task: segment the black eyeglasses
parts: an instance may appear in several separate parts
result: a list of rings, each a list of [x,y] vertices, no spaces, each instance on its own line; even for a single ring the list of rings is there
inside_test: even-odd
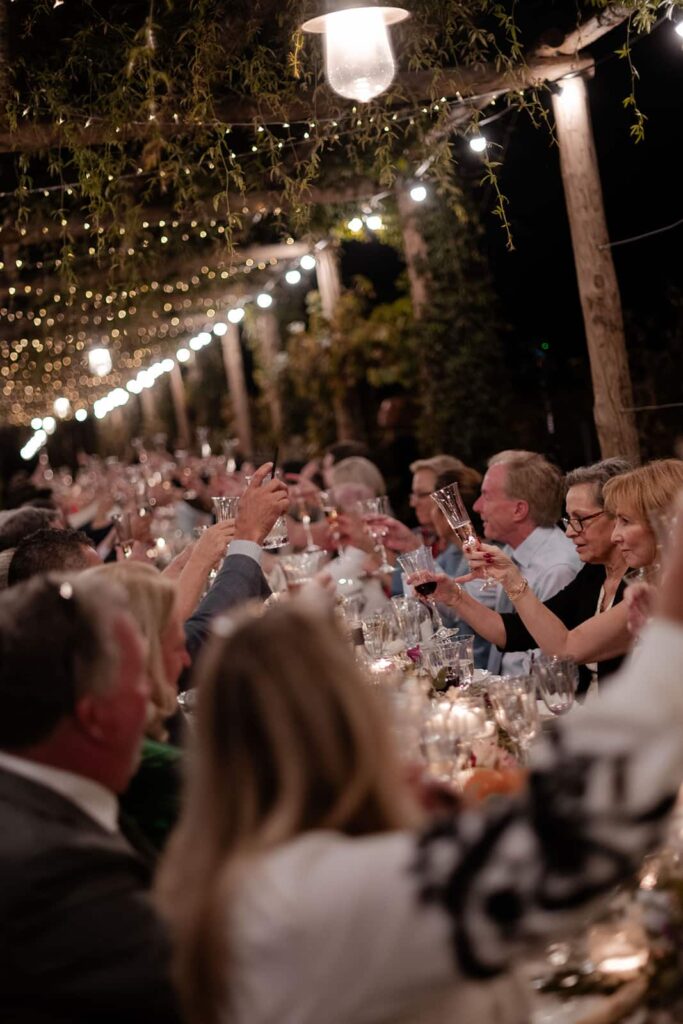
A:
[[[578,534],[584,531],[584,524],[604,514],[604,510],[586,516],[578,517],[562,517],[561,521],[565,530],[571,527],[574,532]]]

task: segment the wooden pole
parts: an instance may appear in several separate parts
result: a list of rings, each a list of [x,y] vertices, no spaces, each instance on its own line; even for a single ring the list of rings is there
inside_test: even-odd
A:
[[[281,348],[281,342],[277,318],[272,312],[263,312],[258,315],[257,320],[263,388],[266,397],[270,412],[273,434],[276,439],[281,439],[283,430],[283,413],[278,378],[278,371],[277,358]]]
[[[176,424],[177,438],[178,447],[185,450],[189,449],[190,443],[190,429],[187,411],[187,404],[186,391],[180,367],[175,361],[170,374],[170,386]]]
[[[396,190],[396,196],[403,240],[404,252],[408,274],[414,319],[420,320],[427,306],[430,287],[430,277],[428,269],[428,251],[426,242],[421,232],[419,218],[420,206],[411,199],[405,188],[405,183],[400,183]]]
[[[619,290],[610,248],[597,160],[592,132],[586,83],[579,77],[564,81],[561,93],[552,96],[562,176],[568,213],[594,393],[594,416],[602,457],[623,456],[638,462],[640,458],[638,437],[632,408],[633,402]]]
[[[327,245],[326,247],[316,252],[316,273],[323,314],[328,321],[332,320],[338,302],[342,292],[342,284],[339,263],[338,250],[331,245]]]
[[[227,332],[222,336],[222,349],[225,372],[234,412],[234,429],[239,439],[241,449],[244,453],[253,454],[253,442],[249,406],[240,340],[240,334],[239,327],[235,324],[229,323]]]

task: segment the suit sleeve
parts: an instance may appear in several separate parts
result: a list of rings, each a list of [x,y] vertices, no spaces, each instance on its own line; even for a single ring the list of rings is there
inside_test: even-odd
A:
[[[271,593],[260,566],[256,560],[244,554],[229,554],[224,560],[223,564],[211,588],[192,615],[185,623],[186,644],[191,657],[194,660],[209,631],[210,622],[213,618],[253,599],[266,599]]]

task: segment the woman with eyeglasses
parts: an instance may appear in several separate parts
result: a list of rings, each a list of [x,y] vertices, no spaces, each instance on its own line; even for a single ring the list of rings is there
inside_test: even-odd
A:
[[[603,490],[608,481],[632,469],[626,460],[613,458],[573,470],[566,476],[566,515],[562,520],[567,536],[571,539],[584,566],[571,583],[543,604],[529,591],[529,608],[525,617],[516,612],[498,613],[484,606],[457,584],[448,588],[450,600],[457,609],[457,614],[482,636],[494,643],[504,652],[526,651],[539,645],[540,637],[534,630],[543,626],[543,612],[557,619],[563,628],[570,632],[587,620],[620,604],[624,591],[623,577],[627,567],[619,549],[612,539],[614,521],[604,506]],[[616,651],[613,656],[580,666],[578,694],[584,695],[593,683],[613,673],[621,663],[623,651]],[[511,575],[518,572],[510,559],[501,552],[500,562]],[[624,622],[623,631],[624,646],[629,642]],[[482,552],[490,551],[490,547],[482,544]],[[514,583],[509,589],[514,596]]]
[[[509,619],[480,605],[463,590],[459,583],[488,574],[500,582],[526,628],[525,638],[549,654],[571,659],[582,665],[600,664],[599,675],[609,674],[618,658],[630,650],[632,639],[628,626],[628,608],[616,599],[619,583],[614,584],[620,557],[622,574],[627,569],[652,570],[657,558],[657,542],[651,519],[670,509],[679,490],[683,489],[683,460],[665,458],[627,472],[609,473],[603,487],[604,506],[576,508],[568,494],[568,531],[585,561],[603,545],[590,539],[590,529],[609,532],[614,569],[609,580],[606,570],[608,548],[605,543],[601,563],[605,575],[592,608],[586,603],[592,586],[580,587],[568,601],[564,589],[565,619],[555,612],[554,602],[541,603],[516,565],[504,552],[490,545],[480,544],[467,555],[472,573],[457,582],[440,578],[432,598],[452,605],[473,628],[503,649],[507,649]],[[608,607],[609,591],[613,588],[612,606]],[[607,460],[608,469],[616,460]]]

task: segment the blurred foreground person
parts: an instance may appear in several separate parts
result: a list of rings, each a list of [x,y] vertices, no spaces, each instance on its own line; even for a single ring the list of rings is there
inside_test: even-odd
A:
[[[125,789],[137,765],[149,698],[142,639],[126,608],[124,593],[101,580],[46,576],[15,587],[0,596],[0,920],[0,1003],[2,1019],[13,1024],[175,1023],[179,1017],[166,975],[167,947],[162,928],[146,898],[150,869],[119,831],[117,794]]]
[[[534,752],[527,791],[514,799],[499,799],[420,833],[418,813],[400,770],[386,718],[330,621],[282,604],[235,627],[227,622],[208,646],[201,667],[197,739],[185,809],[161,868],[157,898],[174,936],[174,973],[190,1024],[314,1024],[527,1022],[529,1015],[505,970],[537,941],[576,922],[587,901],[626,878],[660,837],[683,775],[683,691],[680,667],[683,656],[683,515],[661,593],[659,617],[644,633],[639,652],[601,699],[575,719],[564,720]]]
[[[144,738],[139,766],[121,798],[121,807],[156,852],[162,848],[178,814],[179,806],[181,749],[170,743],[166,723],[177,712],[178,681],[182,671],[190,665],[175,585],[151,566],[125,561],[101,566],[89,572],[86,576],[114,582],[125,590],[129,609],[145,642],[145,669],[150,690]]]

